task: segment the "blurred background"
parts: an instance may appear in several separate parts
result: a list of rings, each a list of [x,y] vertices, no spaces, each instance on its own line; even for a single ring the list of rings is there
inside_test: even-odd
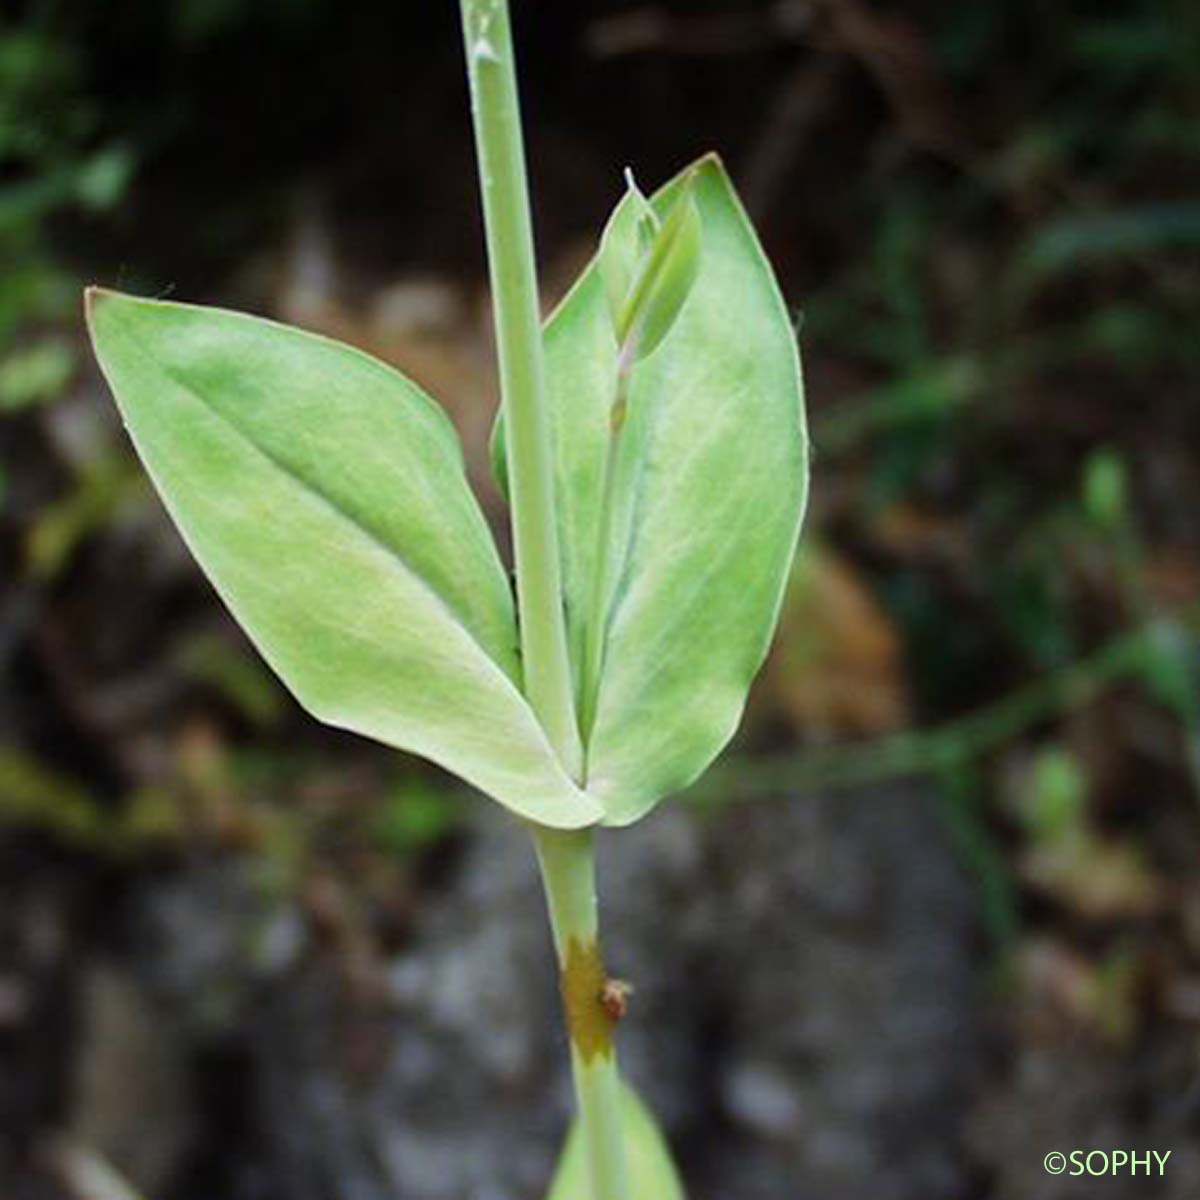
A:
[[[699,786],[601,845],[610,965],[638,987],[621,1046],[628,1073],[664,1119],[696,1200],[1054,1200],[1090,1185],[1042,1170],[1049,1150],[1172,1151],[1164,1179],[1105,1179],[1107,1198],[1195,1197],[1200,1178],[1200,8],[1186,0],[807,0],[521,3],[516,11],[543,277],[549,302],[584,262],[629,165],[647,190],[710,147],[724,155],[775,263],[803,345],[814,447],[812,508],[776,644],[731,753]],[[537,1200],[543,1193],[570,1105],[545,916],[526,839],[503,815],[427,765],[315,725],[276,684],[192,564],[135,462],[82,338],[83,283],[246,308],[339,336],[401,366],[449,407],[501,538],[506,516],[488,479],[483,444],[497,397],[456,4],[345,5],[326,0],[124,0],[114,5],[18,0],[0,15],[0,1196],[10,1200],[247,1200]]]

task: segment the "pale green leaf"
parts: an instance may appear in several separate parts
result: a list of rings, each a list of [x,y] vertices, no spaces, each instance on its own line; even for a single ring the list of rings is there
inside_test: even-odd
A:
[[[332,341],[245,315],[92,291],[88,316],[96,352],[139,453],[189,547],[221,596],[273,668],[315,717],[427,758],[447,768],[522,815],[559,827],[582,827],[598,818],[597,806],[565,774],[519,688],[518,641],[508,580],[480,510],[466,483],[458,439],[443,412],[412,383],[368,356]]]
[[[622,1086],[622,1115],[631,1200],[685,1200],[684,1189],[664,1138],[653,1116],[630,1088]],[[582,1131],[576,1121],[572,1128],[556,1170],[547,1200],[592,1200]]]
[[[808,452],[795,334],[768,264],[722,166],[711,156],[688,169],[651,200],[661,219],[669,212],[690,180],[701,228],[700,272],[664,341],[634,369],[617,473],[615,517],[608,552],[616,567],[606,607],[606,641],[594,722],[587,750],[587,790],[602,801],[610,825],[634,821],[662,797],[692,782],[731,738],[774,628],[807,496]],[[604,456],[617,370],[617,348],[603,280],[593,262],[551,319],[546,332],[547,370],[555,444],[557,500],[570,649],[578,678],[594,571]],[[635,233],[633,219],[609,224]]]

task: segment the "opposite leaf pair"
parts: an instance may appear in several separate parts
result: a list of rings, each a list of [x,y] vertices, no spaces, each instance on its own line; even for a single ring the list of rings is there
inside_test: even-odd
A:
[[[612,301],[614,262],[639,263],[646,202],[632,192],[613,215],[600,253],[547,324],[545,337],[564,601],[576,691],[583,691],[589,657],[601,664],[587,703],[585,779],[568,777],[522,693],[516,615],[506,572],[466,478],[457,434],[439,407],[404,377],[350,347],[266,321],[219,310],[147,301],[96,290],[89,293],[89,320],[96,351],[139,453],[188,545],[239,622],[305,707],[326,722],[430,758],[525,817],[560,828],[628,823],[699,774],[731,736],[772,632],[804,505],[807,468],[801,385],[793,333],[768,265],[720,164],[709,157],[684,173],[648,202],[659,220],[685,222],[703,245],[681,303],[638,308],[658,315],[644,327],[636,366],[623,362]],[[627,419],[607,490],[603,484],[620,372],[627,371]]]

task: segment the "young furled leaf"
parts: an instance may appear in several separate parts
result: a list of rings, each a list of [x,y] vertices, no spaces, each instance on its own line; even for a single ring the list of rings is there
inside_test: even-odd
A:
[[[689,179],[685,181],[669,213],[647,239],[645,219],[639,220],[632,238],[621,229],[607,231],[611,255],[615,256],[616,247],[610,243],[631,242],[637,247],[636,266],[625,297],[616,308],[614,324],[618,345],[635,361],[651,354],[670,330],[698,275],[701,251],[701,223]],[[613,278],[601,258],[601,272],[604,277],[612,311]]]
[[[648,251],[660,223],[656,214],[638,187],[630,170],[626,171],[627,188],[624,200],[617,210],[622,216],[622,227],[616,228],[611,221],[602,235],[595,261],[604,283],[611,318],[615,327],[635,281],[639,265]],[[623,227],[627,221],[632,227],[632,232]]]
[[[662,1133],[652,1115],[630,1087],[624,1085],[621,1089],[621,1113],[630,1189],[630,1200],[685,1200],[684,1190]],[[579,1127],[575,1124],[570,1131],[546,1200],[591,1200],[591,1189],[587,1173],[586,1150]]]
[[[630,177],[626,197],[616,209],[603,234],[594,267],[602,279],[616,341],[631,364],[652,353],[671,328],[698,275],[702,238],[699,214],[688,182],[665,220],[661,220]],[[501,493],[508,500],[508,478],[503,413],[498,413],[491,432],[489,451],[493,477]]]
[[[97,355],[139,453],[185,540],[231,611],[300,702],[320,719],[436,761],[523,816],[566,829],[592,824],[602,813],[565,773],[519,687],[518,640],[509,585],[486,523],[466,482],[459,443],[450,422],[434,402],[398,373],[350,347],[266,321],[221,310],[148,301],[94,289],[88,295],[88,320]]]
[[[802,386],[794,332],[768,263],[720,162],[711,156],[690,167],[651,199],[664,225],[686,194],[696,207],[702,239],[698,275],[657,348],[634,366],[625,384],[604,278],[597,262],[591,263],[550,321],[546,333],[547,373],[556,463],[556,496],[570,649],[577,680],[588,677],[589,625],[600,619],[600,670],[588,720],[585,788],[604,805],[606,824],[633,822],[663,796],[693,781],[731,737],[771,638],[805,506],[808,466]],[[623,386],[628,413],[613,464],[607,543],[600,541],[614,399]],[[639,197],[626,196],[608,228],[636,237]]]

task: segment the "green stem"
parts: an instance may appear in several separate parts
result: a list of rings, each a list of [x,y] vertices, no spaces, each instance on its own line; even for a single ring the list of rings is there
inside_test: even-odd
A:
[[[554,483],[533,241],[507,0],[461,0],[498,344],[516,564],[525,693],[567,769],[578,779],[582,772],[582,755],[567,648],[554,505]],[[616,1059],[599,994],[604,979],[598,945],[593,836],[590,832],[533,828],[568,1007],[573,1072],[594,1200],[629,1200],[626,1173]],[[582,1004],[578,970],[571,969],[576,958],[584,964]],[[591,996],[589,977],[599,980]]]
[[[582,752],[576,719],[562,603],[550,434],[545,397],[543,352],[532,229],[507,0],[462,0],[462,12],[494,308],[508,462],[525,692],[568,771],[578,778],[582,769]]]
[[[591,831],[536,830],[535,839],[562,981],[571,1037],[571,1054],[574,1082],[591,1182],[591,1200],[630,1200],[621,1113],[619,1072],[607,1016],[600,1003],[599,986],[592,985],[604,976],[599,946],[595,872],[594,838]],[[594,1012],[579,1012],[579,1001],[595,1004]],[[580,998],[578,977],[593,981],[585,986]]]

